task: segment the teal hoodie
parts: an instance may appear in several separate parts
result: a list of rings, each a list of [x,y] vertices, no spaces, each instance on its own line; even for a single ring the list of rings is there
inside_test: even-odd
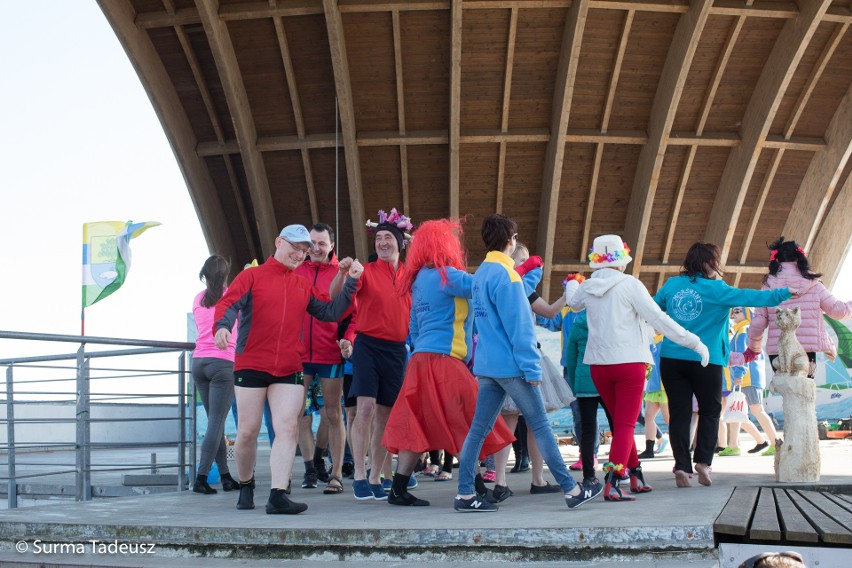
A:
[[[522,377],[526,380],[532,382],[541,380],[540,356],[537,347],[532,314],[522,280],[515,270],[513,259],[499,251],[490,251],[474,275],[472,302],[478,336],[474,366],[474,374],[496,378]]]
[[[728,341],[729,313],[731,308],[737,306],[775,306],[792,297],[787,287],[770,290],[739,289],[731,286],[721,280],[709,279],[703,276],[692,277],[681,275],[669,278],[654,298],[662,310],[684,328],[697,335],[709,350],[711,364],[727,367],[729,350]],[[661,357],[693,361],[701,361],[698,354],[665,338],[661,350]]]
[[[576,397],[590,397],[599,395],[591,377],[590,366],[583,363],[583,357],[588,339],[588,327],[586,311],[581,311],[576,317],[571,325],[565,350],[565,368],[567,373],[568,381]]]

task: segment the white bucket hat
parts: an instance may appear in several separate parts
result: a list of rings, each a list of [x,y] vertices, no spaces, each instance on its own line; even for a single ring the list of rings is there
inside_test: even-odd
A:
[[[596,269],[609,267],[618,268],[627,265],[632,259],[629,247],[622,240],[620,236],[609,234],[597,237],[594,241],[593,246],[588,256],[590,269]]]

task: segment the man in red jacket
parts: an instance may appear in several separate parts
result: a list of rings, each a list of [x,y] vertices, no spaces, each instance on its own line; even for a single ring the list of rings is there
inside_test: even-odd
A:
[[[235,358],[235,389],[240,418],[238,428],[235,454],[240,482],[238,509],[254,509],[254,481],[253,472],[256,456],[256,446],[265,400],[269,400],[276,435],[270,455],[271,491],[266,507],[267,514],[297,514],[307,509],[307,505],[290,501],[286,494],[295,453],[299,419],[304,407],[304,381],[302,361],[305,348],[301,340],[302,325],[305,312],[325,321],[337,321],[349,306],[363,269],[359,262],[352,261],[343,289],[334,300],[294,272],[313,247],[308,230],[300,225],[288,225],[275,240],[275,253],[263,265],[240,273],[216,305],[213,328],[217,347],[226,349],[231,335],[231,330],[239,314],[240,325]]]
[[[348,396],[357,398],[357,409],[350,441],[355,466],[353,486],[354,497],[360,500],[370,499],[383,500],[388,499],[378,478],[388,453],[381,442],[390,412],[402,385],[407,357],[406,339],[409,332],[411,301],[410,293],[400,293],[397,284],[406,270],[399,257],[405,236],[397,226],[387,221],[376,226],[375,248],[379,260],[366,265],[358,290],[354,324],[356,336],[350,358],[353,368],[353,380]],[[366,478],[365,460],[368,450],[371,458],[370,480]]]
[[[342,467],[346,438],[341,409],[341,402],[343,387],[343,363],[338,342],[338,323],[322,321],[305,313],[302,335],[306,349],[303,360],[305,378],[306,396],[312,381],[319,381],[324,405],[319,410],[321,421],[315,445],[312,430],[312,413],[307,411],[300,422],[299,445],[305,464],[305,475],[302,488],[316,488],[318,480],[327,483],[324,494],[337,494],[343,492],[342,477]],[[308,259],[296,269],[296,273],[306,278],[317,288],[333,297],[338,293],[351,263],[345,259],[340,264],[334,254],[334,231],[330,225],[318,222],[310,229],[310,236],[313,246]],[[332,460],[332,469],[329,477],[322,455],[325,445],[322,432],[326,432]]]

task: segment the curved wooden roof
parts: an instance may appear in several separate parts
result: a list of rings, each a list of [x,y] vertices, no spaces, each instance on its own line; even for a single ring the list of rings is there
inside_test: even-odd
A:
[[[829,282],[834,278],[852,239],[852,0],[450,0],[268,0],[98,0],[149,94],[183,171],[210,249],[233,257],[236,264],[270,253],[276,232],[287,223],[339,222],[338,250],[364,258],[369,248],[364,221],[396,206],[417,221],[450,215],[471,215],[466,242],[474,265],[484,255],[478,229],[483,215],[497,211],[514,217],[531,251],[545,258],[544,296],[557,291],[563,272],[586,269],[585,255],[596,234],[620,233],[635,252],[631,270],[652,289],[677,269],[687,249],[697,239],[721,245],[730,283],[755,286],[766,269],[767,243],[783,234],[800,242]]]

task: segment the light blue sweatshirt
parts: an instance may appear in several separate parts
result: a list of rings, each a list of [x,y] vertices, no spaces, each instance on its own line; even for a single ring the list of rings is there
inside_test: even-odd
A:
[[[473,276],[473,304],[478,334],[477,354],[474,363],[474,374],[498,378],[522,377],[531,382],[541,380],[540,356],[537,347],[532,314],[522,280],[515,270],[513,259],[499,251],[490,251]]]
[[[441,276],[438,270],[433,268],[421,268],[412,287],[412,304],[409,330],[414,354],[425,352],[449,355],[467,363],[472,353],[472,338],[473,316],[469,309],[467,299],[471,297],[473,276],[463,271],[451,267],[446,269],[447,275],[447,284],[442,283]]]
[[[728,367],[728,333],[730,308],[737,306],[775,306],[791,297],[788,287],[769,290],[737,289],[720,280],[711,279],[701,276],[692,277],[681,275],[669,278],[654,298],[662,310],[684,328],[696,334],[707,347],[709,351],[711,364]],[[700,361],[699,355],[693,351],[678,345],[666,338],[662,344],[661,357],[693,361]]]

